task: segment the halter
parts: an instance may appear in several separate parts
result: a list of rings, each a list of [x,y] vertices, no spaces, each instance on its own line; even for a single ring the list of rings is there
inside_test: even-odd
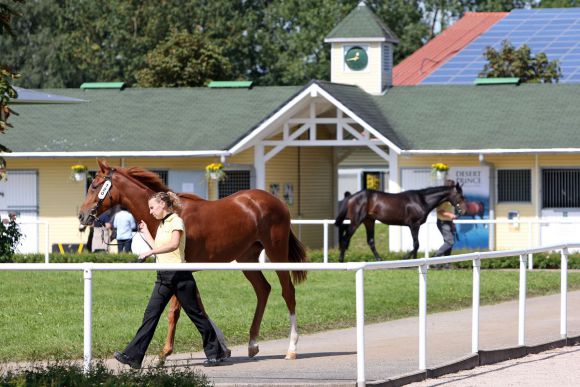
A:
[[[104,177],[104,181],[98,186],[93,188],[97,188],[102,185],[102,186],[97,196],[99,200],[94,208],[90,210],[89,216],[89,220],[96,224],[100,227],[104,226],[104,224],[96,215],[100,207],[107,196],[109,194],[112,187],[112,177],[115,169],[110,169],[108,175]],[[110,198],[110,199],[112,203],[112,198]]]

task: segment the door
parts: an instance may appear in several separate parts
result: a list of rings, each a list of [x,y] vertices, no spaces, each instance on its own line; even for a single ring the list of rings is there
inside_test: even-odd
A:
[[[0,217],[6,220],[11,212],[17,215],[16,221],[20,224],[20,230],[23,235],[16,249],[17,253],[38,253],[38,209],[37,172],[28,170],[18,170],[14,171],[8,171],[6,180],[0,181]]]

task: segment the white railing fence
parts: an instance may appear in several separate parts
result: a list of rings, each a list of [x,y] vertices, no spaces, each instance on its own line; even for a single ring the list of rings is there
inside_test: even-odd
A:
[[[377,262],[279,264],[277,263],[212,263],[160,264],[97,264],[93,263],[71,264],[0,264],[0,271],[83,271],[84,275],[84,369],[87,373],[91,366],[92,354],[92,271],[131,270],[129,271],[161,270],[199,271],[204,270],[247,270],[251,271],[274,270],[305,270],[309,271],[332,270],[356,271],[356,285],[357,381],[358,386],[364,386],[366,382],[365,370],[364,301],[364,270],[381,270],[417,267],[419,272],[419,353],[418,366],[419,370],[426,370],[427,364],[426,330],[427,324],[427,279],[429,266],[454,262],[473,261],[473,281],[472,292],[473,296],[472,333],[472,352],[477,354],[479,347],[480,260],[520,255],[519,315],[518,344],[525,345],[526,262],[528,254],[551,251],[561,251],[561,293],[560,334],[562,338],[567,337],[567,279],[568,272],[567,257],[569,248],[580,248],[580,243],[547,246],[531,249],[473,253],[438,258]]]
[[[541,245],[538,240],[534,244],[534,230],[533,225],[580,225],[580,220],[542,220],[530,219],[526,220],[520,219],[509,220],[505,219],[499,220],[479,219],[477,220],[455,220],[454,223],[459,224],[491,225],[504,224],[516,227],[518,227],[522,224],[528,225],[528,244],[527,248],[533,248]],[[329,242],[329,229],[334,232],[334,219],[307,220],[299,219],[290,220],[293,225],[319,225],[323,227],[323,262],[328,264]],[[436,219],[429,219],[426,223],[422,225],[420,231],[421,249],[424,253],[426,258],[429,258],[430,252],[433,247],[438,247],[430,245],[430,227],[436,224]],[[528,266],[530,270],[533,269],[533,258],[531,254],[528,257]],[[389,227],[403,227],[404,231],[409,229],[405,226],[394,226],[390,225]],[[349,224],[350,220],[345,220],[344,223]],[[378,220],[374,224],[382,224]]]

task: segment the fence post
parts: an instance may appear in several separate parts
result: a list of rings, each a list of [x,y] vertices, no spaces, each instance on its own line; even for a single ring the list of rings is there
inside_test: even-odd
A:
[[[419,275],[419,370],[426,370],[426,329],[427,307],[427,273],[429,266],[425,264],[418,267]]]
[[[364,334],[365,324],[364,311],[365,313],[364,300],[364,270],[361,268],[356,270],[356,310],[357,332],[357,387],[363,387],[366,385],[365,367],[365,338]]]
[[[49,245],[49,226],[48,222],[46,222],[44,223],[45,227],[45,234],[46,232],[45,239],[45,263],[49,263],[49,252],[50,254]]]
[[[528,254],[520,254],[520,263],[519,294],[519,309],[518,332],[518,345],[522,346],[525,345],[525,322],[526,300],[526,288],[527,262]]]
[[[480,280],[481,262],[479,258],[473,259],[473,278],[472,301],[472,353],[478,353],[479,349],[479,320],[480,298]]]
[[[323,261],[324,263],[328,263],[328,223],[325,221],[323,221]]]
[[[84,368],[84,373],[89,373],[91,365],[92,327],[92,270],[89,268],[85,268],[84,271]]]
[[[528,220],[529,238],[529,248],[533,248],[533,224],[532,220]],[[533,270],[533,254],[530,253],[528,256],[528,268],[529,270]],[[538,227],[540,227],[540,225],[538,222]]]
[[[561,338],[567,338],[567,283],[568,261],[568,251],[567,247],[562,249],[561,256],[561,299],[560,334]]]

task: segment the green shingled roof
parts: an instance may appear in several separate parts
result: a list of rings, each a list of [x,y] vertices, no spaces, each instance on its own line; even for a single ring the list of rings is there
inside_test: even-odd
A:
[[[227,150],[283,107],[300,92],[314,83],[404,151],[428,151],[501,149],[506,150],[580,148],[580,110],[576,106],[580,96],[580,85],[559,85],[525,84],[518,86],[420,86],[391,88],[385,95],[371,96],[355,86],[314,81],[304,87],[257,87],[250,89],[171,88],[159,89],[91,90],[65,89],[44,91],[88,101],[79,104],[49,105],[15,105],[14,109],[21,115],[10,117],[14,127],[2,136],[2,143],[16,152],[190,151]]]
[[[325,41],[360,38],[380,38],[393,43],[398,43],[399,41],[394,33],[362,2],[348,15],[326,36]]]
[[[421,86],[392,88],[386,95],[373,97],[376,104],[403,142],[407,144],[407,150],[430,150],[531,149],[580,148],[580,110],[577,105],[580,98],[580,85],[562,84],[553,85],[539,84],[524,84],[519,86],[510,86],[502,85],[482,87],[478,86]]]
[[[167,88],[156,89],[94,90],[83,91],[76,89],[42,90],[46,92],[82,99],[89,102],[71,105],[18,105],[13,108],[21,115],[10,117],[14,127],[3,135],[1,142],[15,152],[117,151],[172,151],[221,150],[257,125],[262,120],[276,110],[303,87],[255,87],[251,89]]]

